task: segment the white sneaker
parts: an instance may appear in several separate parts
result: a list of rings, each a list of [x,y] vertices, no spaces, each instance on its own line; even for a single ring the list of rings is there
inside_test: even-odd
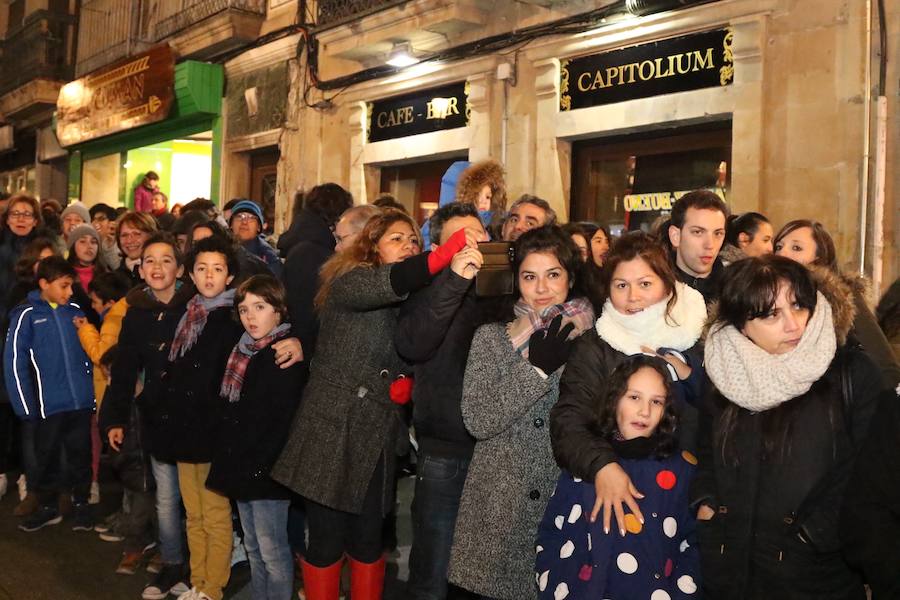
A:
[[[197,600],[197,595],[198,593],[196,587],[192,587],[191,589],[177,596],[177,600]]]
[[[7,475],[4,473],[0,475],[0,500],[5,495],[8,489],[8,480]]]
[[[91,483],[90,492],[88,503],[92,505],[100,504],[100,493],[99,482],[95,481]]]
[[[26,478],[24,474],[20,474],[20,475],[17,481],[18,493],[20,502],[24,501],[27,494],[27,482]]]

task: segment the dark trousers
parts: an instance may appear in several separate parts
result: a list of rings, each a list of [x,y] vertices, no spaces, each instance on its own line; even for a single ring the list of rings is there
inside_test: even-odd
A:
[[[288,520],[287,527],[289,544],[293,553],[302,556],[306,554],[306,515],[304,502],[301,497],[294,495],[291,501],[288,513]]]
[[[414,600],[442,600],[447,597],[447,579],[453,535],[461,498],[470,460],[466,458],[444,457],[424,454],[419,457],[414,496],[411,509],[413,538],[409,561],[410,574],[407,589],[407,598]]]
[[[31,429],[36,460],[33,475],[29,474],[28,485],[37,495],[42,506],[55,505],[59,494],[63,490],[71,489],[75,504],[84,504],[88,502],[91,480],[91,445],[90,436],[91,408],[54,414],[45,419],[25,422]],[[65,466],[62,457],[63,451],[65,455]]]
[[[369,563],[377,561],[383,554],[382,529],[384,518],[382,503],[383,492],[384,464],[382,456],[369,483],[360,514],[356,514],[339,511],[312,501],[307,501],[306,512],[309,534],[309,542],[305,560],[316,567],[326,567],[337,562],[345,553],[358,562]]]
[[[154,491],[128,491],[131,497],[129,512],[123,514],[119,526],[119,532],[125,536],[124,548],[126,552],[133,552],[141,550],[155,539],[156,501]]]

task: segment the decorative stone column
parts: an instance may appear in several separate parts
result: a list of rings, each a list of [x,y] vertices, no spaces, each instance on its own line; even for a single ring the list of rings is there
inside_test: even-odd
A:
[[[471,134],[471,139],[469,147],[469,161],[474,162],[491,157],[490,151],[492,138],[491,99],[491,90],[492,78],[486,73],[479,73],[468,78],[466,83],[467,89],[467,103],[469,111],[468,120],[468,127]]]
[[[556,128],[559,109],[559,85],[560,63],[556,57],[535,62],[536,132],[532,188],[536,195],[547,200],[556,212],[561,221],[566,221],[568,217],[568,201],[570,180],[569,171],[571,143],[557,139]]]
[[[350,164],[349,189],[357,204],[363,204],[368,203],[367,188],[367,177],[364,156],[364,151],[367,140],[369,118],[367,102],[355,102],[350,107],[349,125],[350,139]]]

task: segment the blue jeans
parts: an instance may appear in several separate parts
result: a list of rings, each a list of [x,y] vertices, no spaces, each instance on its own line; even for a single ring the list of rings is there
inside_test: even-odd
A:
[[[461,497],[469,466],[469,459],[422,455],[418,465],[414,498],[411,509],[412,515],[413,539],[409,562],[410,575],[407,590],[407,597],[411,600],[443,600],[447,595],[447,576],[454,530]]]
[[[253,600],[288,600],[292,598],[293,575],[292,555],[287,531],[289,500],[255,500],[248,502],[237,502],[238,509],[244,533],[244,544],[247,552],[251,570],[251,590]]]
[[[164,564],[180,564],[184,562],[184,527],[182,517],[182,506],[177,469],[176,465],[158,461],[151,456],[152,469],[156,484],[156,507],[158,523],[160,547],[160,553]]]

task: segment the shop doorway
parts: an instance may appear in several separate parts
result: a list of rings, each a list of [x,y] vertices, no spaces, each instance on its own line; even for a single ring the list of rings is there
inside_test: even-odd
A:
[[[593,221],[607,226],[615,233],[628,230],[650,230],[657,221],[668,216],[675,201],[688,191],[702,188],[716,191],[727,203],[731,177],[731,121],[723,123],[576,142],[573,149],[573,188],[570,215],[574,221]]]
[[[81,190],[82,201],[89,207],[100,202],[116,207],[125,206],[132,209],[134,193],[148,171],[153,171],[159,175],[159,189],[165,194],[169,210],[175,204],[185,204],[196,198],[209,198],[212,178],[212,132],[202,132],[192,136],[162,142],[85,160],[82,165]]]
[[[271,148],[252,154],[250,162],[251,168],[251,183],[250,198],[261,206],[266,220],[266,232],[272,234],[275,221],[276,186],[277,180],[277,165],[280,155],[278,148]]]
[[[400,203],[404,205],[411,216],[421,225],[437,210],[440,196],[441,180],[444,174],[451,165],[458,160],[465,159],[446,159],[382,168],[379,192],[390,194]]]

